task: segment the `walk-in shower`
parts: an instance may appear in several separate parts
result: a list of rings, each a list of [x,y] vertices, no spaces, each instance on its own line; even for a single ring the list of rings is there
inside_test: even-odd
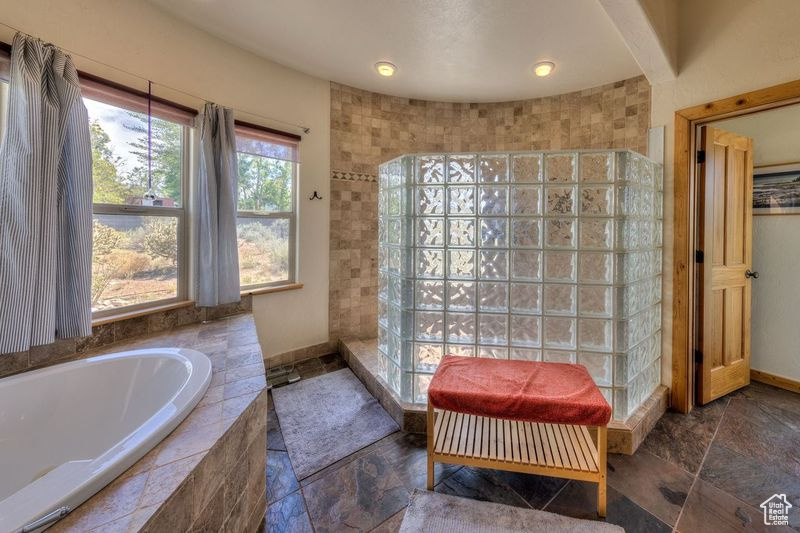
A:
[[[612,407],[615,420],[625,420],[660,384],[661,351],[662,167],[633,151],[607,151],[406,155],[379,166],[379,345],[384,379],[404,401],[425,403],[429,380],[443,354],[581,363],[586,366]]]

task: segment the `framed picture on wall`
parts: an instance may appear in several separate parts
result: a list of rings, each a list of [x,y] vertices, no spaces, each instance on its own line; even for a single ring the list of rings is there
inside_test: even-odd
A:
[[[794,214],[800,214],[800,163],[758,167],[754,168],[753,183],[753,215]]]

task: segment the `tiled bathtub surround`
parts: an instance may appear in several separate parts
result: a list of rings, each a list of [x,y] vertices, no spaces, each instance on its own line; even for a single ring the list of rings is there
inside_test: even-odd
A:
[[[251,311],[252,307],[252,296],[248,295],[242,297],[240,302],[212,307],[197,307],[193,303],[177,308],[161,311],[157,311],[144,315],[103,323],[93,326],[91,336],[81,338],[59,339],[55,343],[33,347],[29,351],[6,354],[0,354],[0,378],[5,376],[87,356],[91,352],[113,343],[123,341],[146,334],[153,334],[168,331],[174,328]]]
[[[146,531],[150,532],[215,531],[256,531],[266,510],[266,416],[268,403],[262,355],[252,316],[248,314],[181,328],[165,333],[140,337],[129,342],[116,344],[105,352],[160,346],[193,348],[207,354],[211,358],[214,372],[209,389],[196,408],[170,435],[128,470],[47,531]]]
[[[376,337],[377,251],[377,168],[379,164],[404,153],[475,151],[547,150],[593,148],[626,148],[645,153],[650,112],[650,87],[643,76],[573,93],[523,101],[495,103],[450,103],[415,100],[374,93],[331,83],[331,198],[330,291],[329,308],[331,341],[346,337],[371,338]]]
[[[443,354],[584,364],[614,409],[614,419],[624,421],[660,384],[662,197],[662,167],[631,151],[588,151],[582,152],[474,153],[402,156],[379,167],[379,235],[378,346],[383,356],[385,379],[404,401],[425,402],[428,384]]]

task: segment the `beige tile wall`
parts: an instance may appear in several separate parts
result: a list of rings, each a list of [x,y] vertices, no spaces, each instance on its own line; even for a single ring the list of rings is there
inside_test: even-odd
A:
[[[514,102],[472,104],[431,102],[384,95],[331,83],[331,155],[330,286],[329,309],[331,342],[346,337],[371,338],[377,335],[377,165],[403,153],[426,152],[545,150],[594,148],[628,148],[646,154],[650,112],[650,86],[643,76],[568,94]]]

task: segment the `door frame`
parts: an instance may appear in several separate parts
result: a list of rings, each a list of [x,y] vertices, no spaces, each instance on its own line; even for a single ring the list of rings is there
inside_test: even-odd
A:
[[[675,132],[673,176],[674,206],[672,218],[673,223],[672,318],[672,372],[671,405],[674,410],[687,414],[695,404],[694,347],[696,286],[695,249],[697,230],[697,184],[695,159],[697,126],[721,119],[800,103],[800,80],[797,80],[686,108],[675,112]]]

